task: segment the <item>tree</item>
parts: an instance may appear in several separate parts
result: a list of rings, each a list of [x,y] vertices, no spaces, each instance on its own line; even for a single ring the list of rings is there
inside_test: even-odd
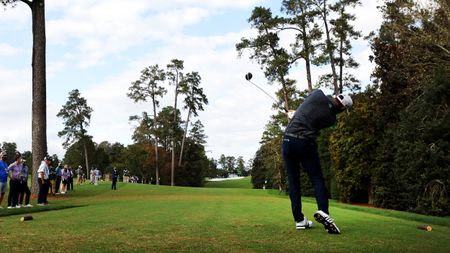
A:
[[[17,152],[17,144],[13,142],[12,143],[8,142],[3,142],[0,150],[6,152],[6,159],[5,161],[8,165],[14,162],[15,153]]]
[[[315,51],[318,46],[317,41],[321,39],[322,33],[317,23],[313,23],[318,14],[313,7],[313,2],[310,0],[283,0],[281,10],[285,12],[288,16],[285,22],[287,27],[282,28],[287,30],[291,29],[297,31],[295,43],[291,44],[293,48],[293,53],[291,62],[293,63],[298,59],[304,59],[305,63],[308,88],[309,92],[313,90],[311,72],[311,65],[314,60]]]
[[[289,71],[290,65],[291,63],[289,54],[286,49],[282,48],[279,44],[280,39],[278,35],[280,30],[280,26],[284,21],[284,19],[277,16],[273,17],[270,9],[262,7],[255,7],[252,12],[251,16],[248,20],[253,28],[256,28],[258,35],[255,39],[242,38],[240,43],[236,44],[236,49],[241,57],[245,49],[250,49],[252,52],[250,59],[255,59],[261,66],[264,70],[265,77],[271,82],[278,81],[282,86],[282,95],[284,103],[284,108],[289,109],[288,93],[289,85],[293,85],[286,77]]]
[[[193,139],[187,138],[186,141],[186,147],[185,158],[182,164],[180,173],[177,173],[177,184],[189,186],[199,187],[204,185],[205,176],[207,175],[208,169],[210,162],[205,154],[204,146],[195,142]]]
[[[86,171],[87,175],[89,175],[89,164],[87,147],[87,143],[91,138],[87,133],[86,129],[89,125],[92,111],[92,108],[88,106],[85,98],[81,97],[80,93],[78,89],[73,89],[69,94],[68,100],[56,116],[63,119],[64,128],[62,131],[58,132],[58,136],[64,138],[63,146],[66,148],[72,144],[77,141],[81,141],[83,145],[85,159]]]
[[[237,165],[236,169],[238,177],[239,176],[243,176],[245,173],[245,162],[242,156],[239,156],[237,159]]]
[[[153,115],[153,126],[157,126],[157,109],[159,106],[159,102],[158,97],[162,97],[168,91],[163,87],[158,84],[158,83],[163,81],[167,78],[164,72],[157,64],[144,69],[141,73],[140,79],[132,83],[132,86],[128,89],[131,91],[127,95],[136,102],[141,101],[145,102],[147,99],[151,99]],[[159,158],[158,151],[158,136],[154,130],[154,135],[153,142],[154,149],[155,155],[155,164],[156,184],[159,185],[159,171],[158,162]]]
[[[37,171],[42,160],[47,153],[47,141],[46,130],[47,126],[46,115],[46,44],[45,21],[45,0],[21,0],[19,1],[26,4],[30,7],[32,16],[32,33],[33,39],[32,62],[32,147],[33,159],[32,166],[33,170],[32,185],[32,190],[33,194],[37,194],[39,188],[37,180]],[[14,6],[19,0],[1,0],[1,3],[5,6],[10,5]]]
[[[175,86],[174,95],[174,104],[173,111],[174,109],[173,118],[173,124],[176,125],[178,124],[177,117],[177,106],[178,94],[184,89],[180,86],[184,84],[183,79],[183,75],[182,71],[184,68],[183,64],[185,63],[182,60],[174,59],[167,65],[167,77],[169,80],[169,84],[173,85]],[[175,166],[175,143],[174,136],[172,136],[171,145],[172,149],[172,153],[171,176],[171,186],[174,186]]]
[[[182,141],[179,159],[178,166],[181,166],[183,155],[183,151],[189,123],[190,118],[191,114],[198,117],[198,111],[204,111],[203,105],[208,104],[208,100],[203,92],[203,89],[199,87],[201,79],[200,75],[196,71],[191,73],[187,73],[183,80],[184,84],[182,86],[183,92],[186,96],[184,101],[185,103],[184,108],[188,110],[187,119],[186,117],[184,133]]]
[[[450,66],[450,55],[447,51],[450,47],[450,22],[448,18],[450,14],[450,6],[448,1],[429,1],[430,6],[423,8],[413,1],[390,0],[381,9],[385,18],[378,32],[371,42],[374,55],[371,59],[377,64],[374,72],[380,93],[377,99],[376,119],[383,128],[376,154],[374,165],[374,174],[372,179],[374,203],[377,206],[437,215],[448,215],[449,205],[448,179],[449,161],[448,152],[450,140],[448,133],[449,76]]]
[[[85,140],[80,140],[76,141],[68,147],[67,146],[66,151],[64,155],[64,163],[76,167],[85,163],[85,152],[84,148],[85,146],[88,154],[88,157],[94,157],[95,153],[95,144],[90,137]]]
[[[128,146],[125,151],[125,163],[127,164],[129,171],[132,175],[136,175],[140,178],[142,183],[149,183],[151,176],[151,156],[153,148],[150,144],[143,144],[139,143],[137,144],[133,144]]]
[[[323,49],[323,53],[326,60],[330,62],[332,73],[332,82],[334,91],[334,95],[339,93],[338,79],[336,71],[336,64],[334,55],[336,48],[332,41],[331,34],[331,30],[328,18],[330,14],[329,5],[327,4],[327,0],[314,0],[314,3],[318,12],[319,12],[322,20],[325,31],[326,36],[324,45]]]
[[[369,87],[363,92],[353,96],[354,101],[357,101],[352,108],[350,113],[344,113],[339,115],[337,126],[331,134],[329,138],[330,143],[328,147],[333,164],[333,170],[335,177],[337,192],[341,201],[345,202],[368,203],[373,204],[372,188],[373,166],[375,159],[376,150],[378,146],[378,138],[380,130],[377,124],[376,110],[376,105],[378,94],[374,87]]]
[[[353,75],[344,72],[345,68],[356,68],[360,65],[352,58],[351,53],[352,48],[350,39],[358,39],[361,35],[360,31],[356,31],[350,22],[356,20],[356,16],[347,12],[348,7],[354,7],[360,4],[360,0],[339,0],[330,8],[338,14],[337,19],[332,20],[333,28],[333,34],[336,39],[337,47],[336,45],[337,56],[337,60],[339,68],[339,79],[338,81],[339,93],[343,93],[343,86],[349,87],[352,89],[359,89],[359,82]]]
[[[197,121],[193,123],[191,128],[189,132],[189,137],[194,143],[203,145],[204,144],[206,143],[206,139],[207,137],[204,132],[204,127],[200,120],[197,120]]]

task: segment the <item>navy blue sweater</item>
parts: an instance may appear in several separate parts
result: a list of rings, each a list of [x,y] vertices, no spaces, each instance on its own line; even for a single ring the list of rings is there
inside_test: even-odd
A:
[[[314,90],[297,109],[293,117],[286,128],[284,133],[305,137],[312,140],[316,139],[321,129],[329,127],[335,124],[337,111],[330,97],[328,97],[320,90]]]

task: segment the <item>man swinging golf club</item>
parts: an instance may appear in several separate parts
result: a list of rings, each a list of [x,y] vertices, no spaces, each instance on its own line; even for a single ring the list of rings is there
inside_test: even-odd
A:
[[[302,209],[300,187],[300,164],[302,165],[308,176],[313,186],[316,200],[318,207],[318,211],[313,215],[316,221],[323,224],[328,233],[333,234],[340,234],[340,230],[329,215],[327,190],[324,181],[320,164],[316,141],[315,141],[321,129],[329,127],[335,124],[337,114],[344,111],[352,106],[353,102],[350,96],[341,94],[333,97],[328,97],[320,90],[315,90],[308,96],[302,104],[298,107],[285,130],[282,147],[284,164],[288,176],[289,192],[291,203],[292,212],[297,229],[304,229],[312,227],[313,223],[304,216]]]

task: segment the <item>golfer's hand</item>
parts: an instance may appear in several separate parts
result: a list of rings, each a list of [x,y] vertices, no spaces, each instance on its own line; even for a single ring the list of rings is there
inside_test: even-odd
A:
[[[296,111],[294,110],[289,110],[287,113],[288,119],[291,120],[293,118]]]

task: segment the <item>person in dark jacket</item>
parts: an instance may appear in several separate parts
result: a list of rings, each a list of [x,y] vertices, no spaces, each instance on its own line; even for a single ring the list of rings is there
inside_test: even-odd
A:
[[[62,163],[59,163],[55,171],[56,175],[55,190],[55,194],[59,194],[60,190],[61,180],[62,169],[63,171]]]
[[[25,163],[27,161],[23,160],[23,165],[21,173],[21,184],[19,198],[19,205],[21,206],[28,207],[32,207],[32,205],[30,203],[30,197],[31,193],[29,188],[28,185],[28,177],[29,169]],[[23,205],[23,202],[25,196],[25,205]]]
[[[118,178],[118,172],[116,168],[114,166],[112,173],[112,190],[116,190],[116,185]]]
[[[292,111],[287,114],[292,116],[285,130],[282,147],[284,165],[287,172],[292,212],[297,229],[304,229],[312,227],[313,223],[304,216],[302,209],[300,187],[300,163],[306,172],[314,188],[314,192],[318,207],[318,211],[314,215],[315,220],[323,224],[328,233],[333,234],[339,234],[340,230],[329,215],[327,191],[323,177],[317,148],[316,139],[319,134],[320,130],[331,126],[335,124],[337,114],[346,110],[352,106],[353,102],[350,96],[342,94],[331,97],[326,96],[321,90],[315,90],[310,94],[294,113]]]

